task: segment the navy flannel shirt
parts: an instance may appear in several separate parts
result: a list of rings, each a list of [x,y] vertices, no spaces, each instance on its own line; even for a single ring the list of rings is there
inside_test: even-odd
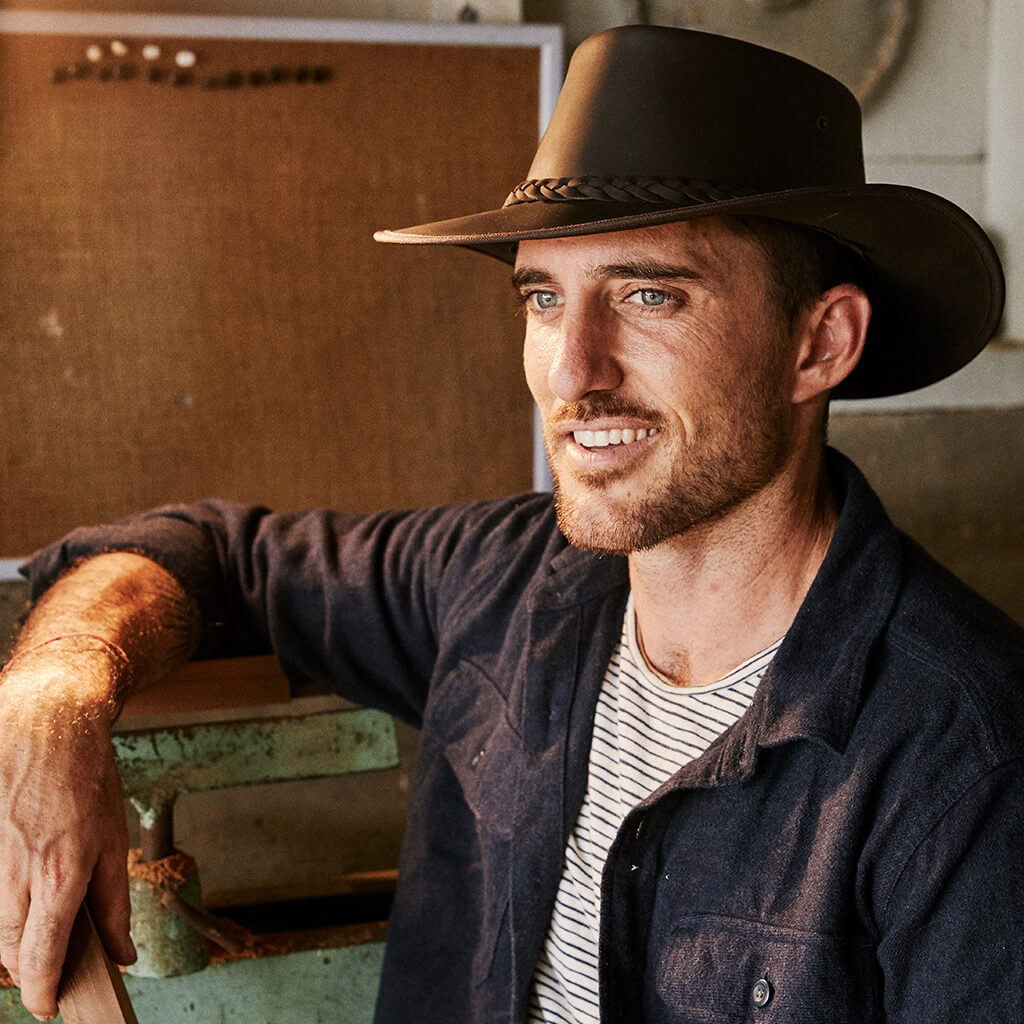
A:
[[[868,1024],[992,1024],[1024,1021],[1024,636],[1017,626],[972,593],[893,527],[859,471],[834,452],[829,468],[842,509],[837,531],[812,587],[745,716],[627,817],[612,849],[602,885],[600,982],[602,1021],[659,1024]],[[145,513],[112,527],[80,530],[35,557],[29,568],[36,594],[69,562],[99,549],[128,548],[148,553],[178,575],[200,603],[207,626],[206,654],[274,651],[293,680],[313,680],[421,726],[422,740],[377,1011],[378,1024],[495,1024],[520,1022],[559,880],[565,844],[582,801],[594,708],[608,659],[620,632],[628,587],[625,560],[596,557],[569,547],[556,528],[549,495],[357,518],[322,511],[286,516],[214,501]]]

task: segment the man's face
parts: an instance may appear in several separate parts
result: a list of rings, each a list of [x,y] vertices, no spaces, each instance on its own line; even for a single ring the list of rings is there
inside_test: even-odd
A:
[[[575,238],[521,242],[513,281],[523,297],[527,323],[524,358],[527,381],[541,413],[547,450],[555,482],[560,527],[573,545],[623,554],[651,547],[734,508],[778,475],[789,448],[792,377],[790,331],[769,300],[766,259],[755,243],[717,218]]]

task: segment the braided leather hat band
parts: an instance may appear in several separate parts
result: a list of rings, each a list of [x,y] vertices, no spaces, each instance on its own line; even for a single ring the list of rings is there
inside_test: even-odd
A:
[[[690,206],[750,196],[756,192],[692,179],[673,179],[654,177],[614,177],[580,176],[581,177],[529,179],[516,186],[505,200],[503,207],[532,202],[561,202],[577,200],[591,200],[612,202],[647,203],[675,206]]]

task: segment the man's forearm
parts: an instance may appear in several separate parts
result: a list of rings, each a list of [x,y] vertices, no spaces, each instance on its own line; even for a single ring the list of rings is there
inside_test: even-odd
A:
[[[100,554],[78,565],[59,580],[37,601],[20,633],[11,660],[28,670],[30,661],[51,662],[67,659],[78,661],[91,650],[110,661],[110,673],[68,678],[67,685],[78,689],[65,695],[85,701],[106,700],[112,708],[120,707],[129,689],[142,689],[185,661],[198,645],[202,628],[197,608],[172,575],[150,559],[126,551]]]

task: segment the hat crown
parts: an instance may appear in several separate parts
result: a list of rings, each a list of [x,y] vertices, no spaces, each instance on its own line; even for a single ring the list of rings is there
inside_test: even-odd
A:
[[[573,178],[657,178],[695,181],[748,193],[778,191],[806,186],[864,183],[860,107],[844,84],[800,60],[745,42],[691,30],[649,26],[628,26],[601,32],[582,43],[573,55],[559,100],[527,176],[531,180]]]

